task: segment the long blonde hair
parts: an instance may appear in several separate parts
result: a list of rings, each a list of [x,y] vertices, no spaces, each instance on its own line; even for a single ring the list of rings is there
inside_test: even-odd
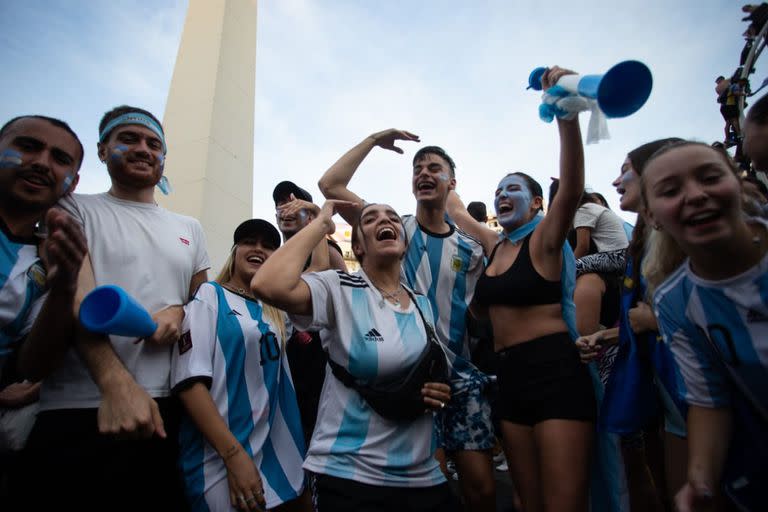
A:
[[[646,241],[646,254],[643,260],[642,271],[647,283],[647,297],[652,299],[655,289],[681,265],[686,260],[687,255],[673,237],[665,231],[656,228],[651,230]],[[711,149],[722,156],[731,170],[738,177],[739,171],[734,161],[724,149],[716,148],[701,142],[681,140],[664,146],[650,156],[646,162],[646,166],[654,159],[671,150],[687,146],[701,146]],[[644,208],[648,211],[648,201],[645,186],[645,172],[640,177],[641,194]],[[742,199],[742,209],[744,204]]]
[[[286,330],[287,316],[285,312],[275,307],[260,300],[257,301],[262,305],[263,317],[277,330],[281,341],[281,349],[284,348],[286,340]],[[234,273],[235,260],[235,256],[237,245],[234,245],[221,269],[214,281],[221,285],[231,280]]]

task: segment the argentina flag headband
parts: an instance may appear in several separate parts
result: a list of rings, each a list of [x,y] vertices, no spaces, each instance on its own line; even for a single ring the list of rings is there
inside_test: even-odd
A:
[[[150,117],[144,114],[136,112],[129,112],[119,116],[109,122],[100,133],[99,138],[99,143],[104,143],[106,137],[112,130],[118,126],[128,124],[132,124],[144,126],[152,131],[158,136],[162,143],[163,147],[163,155],[167,152],[166,144],[163,132],[159,124]]]

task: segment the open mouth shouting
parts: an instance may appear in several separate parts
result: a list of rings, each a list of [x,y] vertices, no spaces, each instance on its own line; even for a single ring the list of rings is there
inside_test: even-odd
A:
[[[255,265],[259,265],[263,264],[266,259],[264,255],[257,253],[256,254],[252,254],[247,257],[246,260],[249,264]]]
[[[396,231],[390,226],[383,226],[377,230],[376,235],[376,241],[382,241],[387,240],[396,241],[398,237]]]

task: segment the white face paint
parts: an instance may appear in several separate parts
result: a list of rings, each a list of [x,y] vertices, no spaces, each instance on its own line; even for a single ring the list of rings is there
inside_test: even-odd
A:
[[[520,176],[514,175],[504,177],[499,184],[494,202],[494,205],[498,221],[501,226],[508,230],[518,227],[526,222],[530,209],[533,198],[529,190],[525,179]]]
[[[450,180],[450,178],[447,173],[443,173],[445,172],[438,174],[438,177],[441,181],[446,182]]]

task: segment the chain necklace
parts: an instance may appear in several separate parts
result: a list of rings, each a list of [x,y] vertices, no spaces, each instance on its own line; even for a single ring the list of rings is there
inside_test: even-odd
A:
[[[222,284],[225,288],[232,292],[242,295],[250,295],[249,291],[243,288],[233,286],[230,281]]]
[[[395,306],[400,307],[401,303],[399,298],[402,291],[402,287],[398,285],[398,289],[390,293],[385,291],[374,284],[374,287],[379,291],[381,295],[381,299],[379,303],[379,307],[384,308],[385,298],[391,301]]]

